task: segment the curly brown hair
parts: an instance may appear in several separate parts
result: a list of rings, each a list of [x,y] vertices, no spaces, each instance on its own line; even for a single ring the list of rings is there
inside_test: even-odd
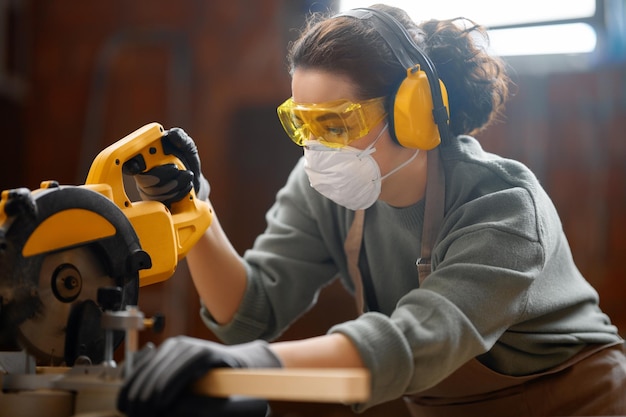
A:
[[[388,13],[404,26],[418,46],[432,61],[440,78],[445,85],[448,93],[451,131],[454,135],[473,134],[485,128],[501,114],[509,94],[510,79],[506,73],[503,61],[487,52],[488,40],[486,29],[468,19],[430,20],[417,24],[401,9],[377,3],[370,8]],[[291,46],[287,57],[291,73],[298,67],[320,69],[346,76],[355,84],[359,100],[383,96],[391,98],[406,75],[406,69],[398,61],[386,42],[368,20],[316,14],[310,17],[302,34]]]

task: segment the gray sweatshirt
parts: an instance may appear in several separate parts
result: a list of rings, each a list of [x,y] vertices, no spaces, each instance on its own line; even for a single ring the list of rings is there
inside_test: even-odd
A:
[[[483,151],[475,139],[461,135],[451,145],[440,149],[446,174],[445,216],[432,256],[433,273],[419,286],[415,263],[420,254],[424,200],[406,208],[396,208],[379,201],[366,210],[363,241],[378,308],[351,321],[334,326],[328,331],[344,333],[354,342],[372,376],[372,398],[360,409],[430,388],[474,357],[495,371],[509,375],[523,375],[547,369],[564,361],[588,344],[619,341],[617,330],[598,306],[598,295],[576,268],[555,207],[533,174],[522,164]],[[274,339],[314,304],[320,289],[338,276],[349,290],[355,290],[348,273],[343,244],[355,213],[338,205],[316,192],[310,185],[300,159],[266,216],[267,228],[244,255],[248,272],[248,285],[241,307],[232,322],[218,326],[203,307],[202,314],[205,322],[225,343],[239,343],[259,338]]]

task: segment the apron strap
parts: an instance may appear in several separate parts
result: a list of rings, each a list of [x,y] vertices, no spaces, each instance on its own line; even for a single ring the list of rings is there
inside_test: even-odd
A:
[[[347,259],[348,272],[355,288],[355,298],[357,310],[357,314],[360,315],[364,312],[364,296],[362,276],[358,265],[363,236],[364,214],[365,210],[357,210],[355,213],[354,218],[347,235],[344,245],[344,249]]]
[[[445,201],[445,176],[439,154],[439,146],[427,152],[427,181],[426,188],[424,222],[422,231],[421,254],[416,263],[420,286],[432,271],[431,262],[431,252],[441,227],[444,215]]]

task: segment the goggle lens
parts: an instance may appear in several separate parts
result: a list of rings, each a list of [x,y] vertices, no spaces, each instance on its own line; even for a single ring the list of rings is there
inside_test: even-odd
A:
[[[383,120],[386,115],[384,108],[384,98],[381,97],[357,103],[344,100],[319,104],[295,103],[291,97],[278,107],[277,112],[282,125],[288,135],[297,145],[302,146],[309,140],[316,140],[327,146],[338,148],[346,146],[353,141],[366,135],[369,131]]]

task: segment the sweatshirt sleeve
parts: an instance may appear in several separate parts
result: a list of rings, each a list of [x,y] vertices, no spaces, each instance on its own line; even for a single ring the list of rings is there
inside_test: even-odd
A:
[[[315,302],[320,290],[337,276],[338,270],[316,221],[311,212],[319,202],[313,201],[316,197],[313,193],[300,162],[291,173],[286,184],[278,193],[275,202],[266,215],[267,228],[256,240],[252,248],[245,252],[244,259],[247,271],[247,286],[241,306],[232,321],[224,325],[217,324],[211,317],[206,308],[202,308],[201,315],[206,325],[225,343],[240,343],[256,339],[274,340],[295,320],[310,308]]]

